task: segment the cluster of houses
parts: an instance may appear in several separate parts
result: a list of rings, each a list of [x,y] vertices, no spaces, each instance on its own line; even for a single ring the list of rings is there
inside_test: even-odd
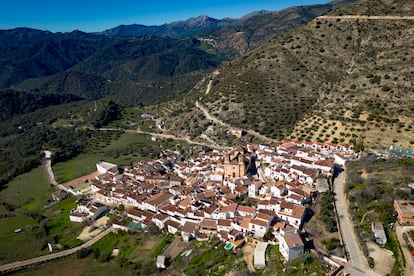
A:
[[[304,244],[299,234],[307,215],[307,205],[311,200],[314,193],[318,191],[318,178],[326,179],[333,175],[335,163],[341,165],[353,154],[352,146],[284,141],[281,145],[271,144],[258,145],[245,143],[228,151],[212,150],[183,161],[177,153],[165,152],[159,160],[137,162],[120,172],[115,165],[104,162],[97,164],[97,168],[100,173],[91,182],[91,191],[95,202],[112,207],[121,205],[125,206],[127,219],[114,223],[114,227],[125,229],[156,227],[181,236],[185,242],[192,239],[207,240],[214,234],[226,244],[225,249],[237,248],[245,242],[255,244],[265,241],[279,243],[279,250],[287,261],[304,254]],[[70,215],[89,212],[80,203],[78,209]]]
[[[80,200],[77,204],[77,208],[70,211],[69,217],[70,221],[74,222],[78,222],[80,223],[88,220],[89,221],[94,221],[109,212],[109,207],[106,205],[102,204],[98,202],[95,202],[90,199],[83,199],[85,200]]]

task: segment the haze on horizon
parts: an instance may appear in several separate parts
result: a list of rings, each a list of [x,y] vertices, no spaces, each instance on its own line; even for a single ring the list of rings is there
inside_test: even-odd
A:
[[[203,15],[219,19],[227,17],[238,18],[255,11],[264,10],[274,11],[293,6],[303,5],[322,4],[330,2],[325,0],[257,0],[253,1],[241,0],[184,1],[182,0],[172,1],[163,0],[159,1],[138,1],[120,0],[116,1],[110,0],[76,0],[66,1],[44,0],[33,1],[29,0],[7,0],[2,2],[2,7],[0,11],[0,29],[10,29],[20,27],[25,27],[56,32],[67,32],[75,30],[80,30],[86,32],[96,32],[115,27],[122,24],[160,25]]]

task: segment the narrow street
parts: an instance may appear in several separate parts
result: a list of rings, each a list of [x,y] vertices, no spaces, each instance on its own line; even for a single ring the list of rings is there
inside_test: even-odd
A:
[[[349,273],[352,275],[379,275],[370,269],[367,262],[366,258],[363,253],[360,246],[354,230],[353,225],[348,209],[348,204],[346,200],[345,191],[345,186],[346,174],[344,170],[337,177],[334,181],[333,189],[335,193],[335,200],[336,208],[339,219],[339,229],[345,246],[346,252],[346,256],[348,261],[344,268],[344,273]]]

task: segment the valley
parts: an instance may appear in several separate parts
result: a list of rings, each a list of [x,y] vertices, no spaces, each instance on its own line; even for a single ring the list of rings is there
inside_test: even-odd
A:
[[[278,11],[255,12],[238,19],[217,19],[201,16],[158,26],[124,25],[94,33],[81,32],[55,33],[27,28],[0,30],[0,241],[0,273],[13,270],[18,274],[42,275],[50,269],[58,271],[60,265],[68,268],[67,274],[214,275],[321,275],[410,275],[413,266],[409,254],[413,247],[410,215],[414,214],[413,168],[414,146],[414,4],[408,0],[338,0],[325,4],[294,7]],[[100,209],[104,218],[97,227],[95,222]],[[45,160],[44,151],[53,152],[53,157]],[[56,183],[50,176],[52,169],[56,176]]]

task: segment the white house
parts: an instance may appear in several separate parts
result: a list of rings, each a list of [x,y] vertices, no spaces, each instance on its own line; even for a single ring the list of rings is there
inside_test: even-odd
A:
[[[255,213],[255,209],[252,207],[241,205],[240,204],[237,208],[237,212],[240,216],[244,217],[249,216],[249,217],[253,217]]]
[[[387,243],[387,239],[383,226],[380,222],[372,222],[372,230],[374,233],[376,243],[381,244],[383,245]]]
[[[145,200],[144,203],[145,203],[144,208],[153,212],[158,212],[159,208],[163,206],[165,203],[169,201],[169,199],[173,197],[173,195],[169,193],[165,192],[161,192]]]
[[[304,244],[299,234],[294,233],[290,233],[288,234],[284,234],[286,235],[280,237],[279,250],[283,256],[287,261],[297,258],[303,255],[304,253]]]
[[[86,220],[88,216],[86,213],[75,212],[71,212],[69,216],[70,220],[70,221],[75,222],[81,223],[82,222]]]
[[[217,227],[217,231],[219,231],[230,232],[232,229],[232,221],[229,219],[218,219]]]
[[[268,231],[270,222],[255,218],[256,219],[251,219],[249,223],[249,230],[250,232],[254,232],[257,237],[263,238],[267,231]]]
[[[281,219],[286,221],[290,224],[294,226],[299,229],[302,226],[305,215],[305,210],[307,209],[303,206],[282,200],[281,204],[281,208],[279,212],[277,214]]]
[[[118,170],[117,165],[103,161],[100,162],[96,164],[97,171],[101,173],[102,174],[108,173],[111,170]]]
[[[157,214],[152,218],[153,223],[160,229],[163,229],[165,226],[165,222],[168,220],[169,216],[165,214],[161,213]]]
[[[193,222],[188,221],[187,220],[181,229],[181,235],[183,239],[185,242],[189,242],[191,239],[195,237],[195,233],[198,227],[198,224]]]
[[[263,183],[264,182],[259,181],[255,181],[251,183],[250,184],[248,190],[248,196],[251,197],[257,197],[259,189],[262,187]]]
[[[346,159],[342,154],[336,153],[334,155],[334,160],[335,164],[337,164],[341,166],[344,166],[346,161]]]
[[[179,230],[181,228],[181,224],[179,222],[172,220],[168,220],[165,222],[165,226],[167,227],[168,232],[172,234],[176,234]]]

